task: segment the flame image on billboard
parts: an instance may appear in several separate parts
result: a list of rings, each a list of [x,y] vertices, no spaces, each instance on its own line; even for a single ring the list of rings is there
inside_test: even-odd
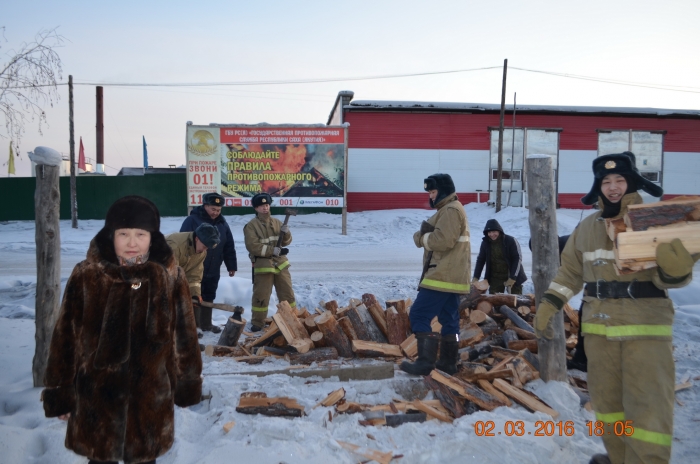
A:
[[[221,193],[226,199],[226,206],[250,206],[250,200],[255,194],[265,192],[273,196],[274,206],[317,207],[342,207],[345,184],[345,129],[341,127],[295,127],[266,125],[260,126],[220,127],[221,159]]]

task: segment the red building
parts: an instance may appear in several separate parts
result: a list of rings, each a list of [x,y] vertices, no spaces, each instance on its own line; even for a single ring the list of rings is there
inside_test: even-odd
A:
[[[327,124],[349,123],[348,170],[347,175],[348,211],[428,207],[427,197],[422,188],[424,178],[433,173],[444,172],[452,176],[462,203],[495,201],[500,105],[460,103],[393,101],[354,101],[352,91],[339,92]],[[641,108],[532,106],[517,105],[516,122],[513,129],[513,107],[506,105],[503,151],[502,205],[527,206],[527,187],[524,183],[524,158],[533,153],[553,156],[558,203],[565,208],[583,208],[579,199],[589,191],[592,182],[591,163],[596,156],[630,150],[636,155],[638,168],[645,177],[663,187],[666,198],[681,195],[700,195],[700,111]]]

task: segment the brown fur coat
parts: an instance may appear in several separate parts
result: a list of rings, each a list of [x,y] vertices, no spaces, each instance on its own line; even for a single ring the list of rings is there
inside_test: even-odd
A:
[[[201,377],[202,363],[188,285],[183,272],[173,259],[172,252],[159,232],[153,233],[149,260],[144,264],[128,267],[117,266],[110,237],[102,230],[91,243],[87,258],[75,267],[66,287],[60,313],[52,338],[42,397],[46,416],[55,417],[70,412],[65,443],[66,447],[93,460],[137,462],[150,461],[167,452],[174,440],[174,404],[183,407],[199,403],[201,396]]]

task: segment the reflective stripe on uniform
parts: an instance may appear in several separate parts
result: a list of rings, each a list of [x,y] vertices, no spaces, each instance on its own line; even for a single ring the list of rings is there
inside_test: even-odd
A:
[[[612,423],[625,420],[625,416],[624,412],[604,413],[595,412],[596,420],[608,423]]]
[[[469,236],[460,236],[457,241],[458,242],[469,242]]]
[[[430,236],[431,232],[427,232],[429,233],[424,234],[421,240],[421,241],[423,245],[427,251],[432,251],[428,245],[428,237]]]
[[[268,247],[267,245],[263,245],[261,253],[262,256],[265,256],[266,254],[267,249]]]
[[[290,265],[289,261],[286,261],[282,263],[277,267],[278,271],[278,272],[284,269]]]
[[[598,249],[592,252],[584,252],[582,255],[584,262],[589,261],[594,261],[598,259],[604,259],[613,260],[615,259],[615,255],[613,250]]]
[[[640,336],[659,336],[668,337],[672,336],[672,326],[668,325],[634,325],[612,326],[607,326],[600,324],[583,323],[581,328],[584,333],[599,335],[614,338]]]
[[[634,431],[631,438],[648,443],[669,447],[673,446],[672,445],[672,435],[655,432],[639,428],[639,427],[634,426]]]
[[[279,236],[271,236],[267,238],[260,239],[260,243],[276,243],[279,238]]]
[[[253,306],[252,309],[253,312],[264,312],[268,311],[268,308],[266,307],[257,307]]]
[[[275,268],[254,268],[254,272],[255,274],[266,273],[279,273],[279,270]]]
[[[191,282],[190,287],[201,287],[201,283],[192,283]]]
[[[290,307],[294,308],[298,307],[297,306],[296,302],[291,302],[293,303],[289,303]]]
[[[552,290],[562,295],[566,298],[567,301],[574,297],[574,292],[570,289],[553,281],[549,284],[548,290]]]
[[[470,289],[470,284],[458,284],[446,282],[439,281],[430,279],[423,279],[421,283],[423,285],[427,285],[443,289],[462,291],[468,292]]]

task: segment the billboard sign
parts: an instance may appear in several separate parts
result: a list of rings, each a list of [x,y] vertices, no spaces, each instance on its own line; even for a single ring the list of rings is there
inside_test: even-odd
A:
[[[292,207],[344,207],[345,171],[345,126],[239,125],[217,125],[201,126],[187,125],[188,206],[201,205],[201,194],[216,191],[224,196],[226,207],[250,207],[250,200],[257,193],[268,192],[273,198],[273,206]]]

